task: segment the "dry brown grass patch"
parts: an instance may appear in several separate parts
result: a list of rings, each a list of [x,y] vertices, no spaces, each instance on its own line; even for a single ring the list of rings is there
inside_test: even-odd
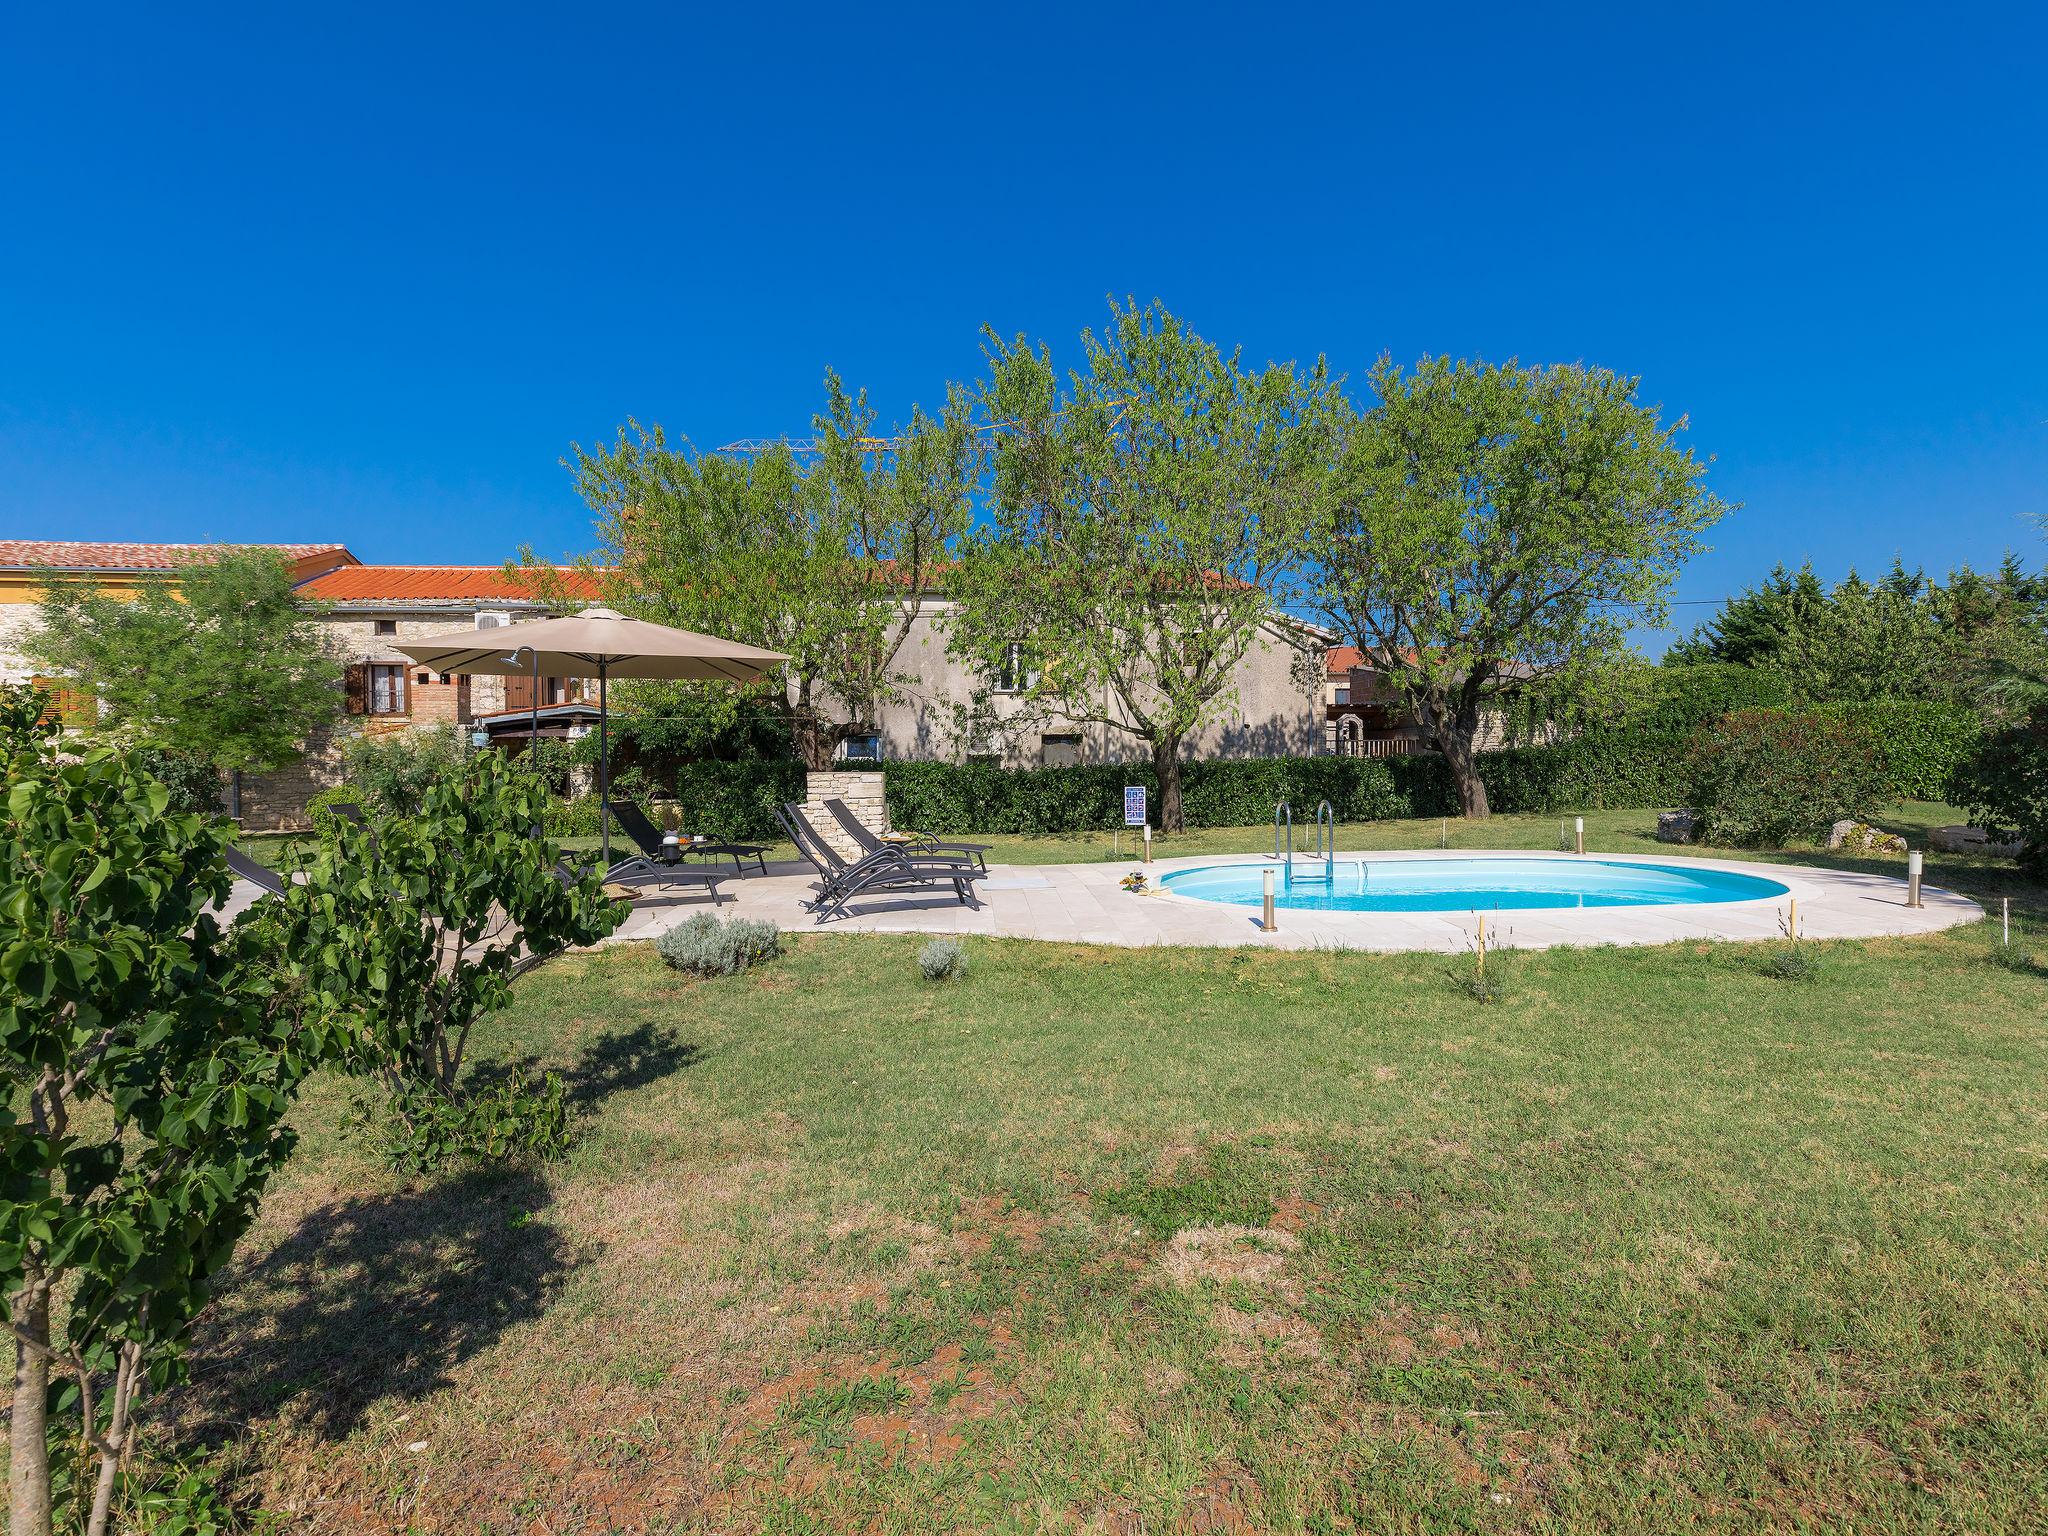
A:
[[[1273,1227],[1251,1227],[1229,1224],[1182,1229],[1169,1240],[1157,1263],[1165,1280],[1184,1289],[1203,1281],[1269,1286],[1279,1280],[1288,1255],[1299,1249],[1299,1240],[1292,1232]]]

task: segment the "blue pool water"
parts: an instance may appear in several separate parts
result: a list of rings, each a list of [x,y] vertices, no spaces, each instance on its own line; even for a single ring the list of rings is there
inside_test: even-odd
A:
[[[1168,873],[1160,887],[1174,894],[1213,902],[1249,906],[1262,905],[1264,870],[1274,870],[1276,907],[1322,911],[1439,912],[1647,906],[1745,901],[1787,895],[1786,885],[1762,877],[1684,865],[1642,864],[1571,858],[1484,857],[1412,860],[1338,860],[1328,878],[1321,862],[1306,863],[1297,856],[1290,878],[1277,863],[1205,866]]]

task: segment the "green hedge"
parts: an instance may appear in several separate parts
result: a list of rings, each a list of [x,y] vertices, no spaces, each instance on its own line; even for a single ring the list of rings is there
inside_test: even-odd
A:
[[[1948,799],[1957,771],[1972,759],[1984,735],[1983,721],[1973,710],[1958,704],[1913,700],[1884,700],[1825,707],[1823,713],[1838,715],[1861,727],[1872,738],[1892,791],[1901,798],[1933,800]]]
[[[1312,819],[1318,802],[1328,799],[1341,822],[1454,815],[1459,807],[1446,765],[1438,754],[1375,759],[1325,756],[1188,762],[1183,771],[1183,806],[1190,826],[1245,826],[1271,821],[1277,801],[1290,801],[1298,824]],[[1142,783],[1157,806],[1157,784],[1149,765],[1089,766],[1010,770],[983,764],[895,763],[887,767],[886,792],[892,825],[944,833],[1051,834],[1110,829],[1121,825],[1122,788]],[[1602,732],[1555,746],[1514,749],[1481,755],[1480,770],[1494,810],[1509,814],[1675,804],[1675,771],[1688,737],[1676,732]]]
[[[1674,806],[1685,802],[1682,772],[1695,729],[1709,703],[1742,697],[1741,679],[1718,679],[1639,724],[1597,730],[1564,743],[1481,754],[1479,764],[1494,812],[1531,814]],[[977,763],[896,762],[885,765],[888,811],[895,826],[951,834],[1061,834],[1119,827],[1124,785],[1143,784],[1157,806],[1157,785],[1149,764],[1012,769]],[[1190,826],[1249,826],[1269,822],[1280,799],[1291,802],[1298,824],[1312,819],[1318,802],[1328,799],[1341,822],[1457,815],[1458,801],[1441,756],[1424,754],[1378,759],[1321,756],[1187,762],[1183,770],[1184,808]],[[1876,741],[1895,793],[1909,798],[1940,798],[1952,771],[1975,748],[1980,732],[1975,716],[1943,705],[1899,701],[1838,707]],[[674,792],[690,829],[741,840],[777,837],[772,807],[805,798],[805,773],[799,762],[693,762],[678,769]]]
[[[1629,717],[1629,727],[1638,730],[1688,733],[1700,726],[1738,710],[1786,708],[1791,702],[1789,684],[1784,674],[1775,670],[1722,663],[1660,666],[1652,672],[1653,698]]]

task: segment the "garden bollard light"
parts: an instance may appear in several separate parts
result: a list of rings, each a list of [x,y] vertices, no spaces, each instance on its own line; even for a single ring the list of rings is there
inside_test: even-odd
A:
[[[1152,860],[1152,830],[1148,822],[1144,825],[1143,834],[1144,847],[1143,856],[1143,862],[1149,864]]]
[[[1583,817],[1576,817],[1575,822],[1575,836],[1576,854],[1585,855],[1585,834]]]
[[[1276,931],[1274,873],[1270,868],[1263,872],[1263,930],[1269,933]]]
[[[1906,905],[1910,908],[1922,908],[1921,887],[1925,855],[1919,851],[1911,851],[1908,858],[1908,893]]]

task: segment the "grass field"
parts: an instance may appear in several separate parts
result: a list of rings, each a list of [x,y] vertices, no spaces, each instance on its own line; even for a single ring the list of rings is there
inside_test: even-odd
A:
[[[529,976],[487,1046],[564,1069],[586,1117],[571,1158],[546,1169],[397,1180],[345,1129],[346,1085],[323,1084],[304,1108],[305,1148],[273,1195],[197,1344],[197,1380],[171,1404],[181,1440],[218,1445],[242,1492],[297,1527],[337,1531],[2040,1531],[2048,1484],[2048,972],[1995,961],[1989,924],[1920,939],[1823,946],[1811,980],[1779,980],[1754,947],[1699,945],[1516,955],[1501,1003],[1473,1003],[1442,957],[1149,951],[976,941],[964,982],[924,983],[911,939],[807,936],[750,976],[693,983],[638,946],[561,960]],[[1960,860],[1930,877],[2016,901],[2025,932],[2046,917],[2043,891]],[[1591,817],[1597,848],[1637,850],[1650,816]],[[1488,827],[1491,846],[1549,846],[1554,818]]]

